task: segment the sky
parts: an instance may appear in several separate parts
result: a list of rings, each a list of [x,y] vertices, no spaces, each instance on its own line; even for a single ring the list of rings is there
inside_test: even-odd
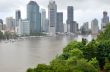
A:
[[[78,22],[80,26],[85,22],[89,21],[87,22],[91,23],[91,19],[92,21],[95,17],[96,18],[99,20],[99,27],[100,25],[101,19],[103,16],[103,11],[107,11],[109,16],[110,16],[110,0],[55,0],[57,5],[58,11],[59,12],[63,12],[64,14],[64,23],[66,23],[67,11],[67,6],[74,6],[74,20]],[[20,11],[21,9],[22,17],[24,20],[26,17],[26,6],[30,0],[0,0],[0,18],[4,20],[4,22],[6,17],[10,17],[11,16],[15,18],[15,11],[19,9]],[[37,2],[37,4],[41,7],[39,8],[43,8],[47,10],[48,13],[48,6],[49,0],[33,0]]]

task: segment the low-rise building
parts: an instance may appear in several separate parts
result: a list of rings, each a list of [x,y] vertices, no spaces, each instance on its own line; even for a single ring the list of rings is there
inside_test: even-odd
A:
[[[21,36],[30,35],[30,22],[27,20],[21,20],[20,18],[19,23],[19,24],[17,28],[16,29],[17,35]]]

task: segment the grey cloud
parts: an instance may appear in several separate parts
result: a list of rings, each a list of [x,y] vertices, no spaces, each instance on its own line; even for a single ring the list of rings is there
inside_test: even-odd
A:
[[[80,11],[79,14],[79,15],[78,14],[79,13],[74,13],[77,14],[76,16],[75,14],[76,18],[76,20],[78,20],[79,22],[80,18],[79,16],[80,16],[81,16],[81,18],[85,15],[87,14],[84,14],[85,12],[88,13],[87,16],[91,17],[93,16],[88,14],[92,12],[88,12],[89,10],[95,13],[94,14],[94,15],[98,13],[96,12],[99,11],[101,12],[97,12],[100,13],[101,13],[100,16],[102,13],[103,10],[108,10],[106,11],[110,12],[110,3],[109,5],[110,1],[110,0],[55,0],[57,4],[58,10],[58,11],[66,11],[68,5],[70,5],[74,6],[75,12]],[[19,7],[23,7],[23,13],[26,13],[25,11],[27,10],[25,10],[27,3],[31,0],[0,0],[0,16],[4,11],[6,13],[7,12],[9,16],[9,13],[16,11],[14,10],[21,8]],[[35,1],[40,5],[38,6],[43,7],[47,9],[49,1],[50,0],[33,0]],[[65,13],[67,12],[63,12]],[[23,15],[25,14],[21,14]],[[77,17],[78,16],[78,18]]]
[[[99,8],[103,6],[104,5],[108,5],[110,2],[110,0],[55,0],[58,6],[58,9],[67,9],[65,8],[69,5],[73,5],[75,8],[76,9],[83,9],[81,10],[91,9],[89,8],[94,9]],[[18,6],[26,6],[26,4],[29,3],[27,2],[31,0],[0,0],[0,12],[4,11],[8,11],[12,9],[16,9],[20,7]],[[36,0],[34,1],[38,1],[36,2],[40,5],[38,6],[46,7],[47,9],[49,1],[50,0]]]

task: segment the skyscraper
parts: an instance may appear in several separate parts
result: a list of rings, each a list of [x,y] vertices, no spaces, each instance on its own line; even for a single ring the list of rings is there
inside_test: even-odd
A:
[[[45,27],[47,34],[49,31],[49,20],[47,18],[46,21]]]
[[[107,24],[108,22],[109,24],[109,18],[106,11],[103,12],[103,17],[101,21],[102,22],[101,25],[101,29],[103,30]]]
[[[41,24],[42,32],[46,32],[46,11],[47,10],[43,9],[41,11]]]
[[[19,19],[21,19],[21,12],[22,11],[18,10],[16,12],[16,16],[15,14],[16,18],[15,16],[16,20],[16,26],[18,26]]]
[[[15,25],[16,27],[15,23],[16,25],[15,21],[16,20],[12,18],[14,17],[7,17],[6,19],[7,29],[10,31],[14,31],[15,29]]]
[[[69,26],[73,24],[74,18],[73,19],[74,15],[73,17],[74,12],[73,14],[74,11],[73,6],[68,6],[67,9],[67,23],[66,21],[67,25],[67,30],[69,33],[71,29],[69,29],[73,26]]]
[[[78,23],[75,21],[71,21],[70,26],[70,32],[73,33],[77,33],[78,29]]]
[[[60,32],[60,33],[64,32],[64,28],[63,21],[63,12],[57,12],[57,21],[56,28],[56,32]]]
[[[27,6],[27,18],[30,22],[30,30],[31,34],[32,34],[36,33],[41,32],[41,15],[39,11],[39,5],[34,1],[30,1]]]
[[[91,23],[91,32],[93,35],[97,35],[99,31],[98,20],[97,19],[93,19]]]
[[[50,34],[55,34],[56,29],[57,17],[57,6],[54,0],[52,0],[49,2],[48,9],[48,13],[49,25],[49,30]]]
[[[84,34],[88,34],[89,30],[89,25],[88,27],[89,23],[87,22],[86,21],[83,25],[82,27],[81,25],[81,33]]]

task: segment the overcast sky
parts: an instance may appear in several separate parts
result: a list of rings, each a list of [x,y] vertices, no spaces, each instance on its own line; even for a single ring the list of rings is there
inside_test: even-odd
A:
[[[55,0],[58,8],[58,11],[60,11],[64,12],[64,23],[66,19],[66,14],[67,6],[70,5],[74,6],[75,11],[74,16],[75,16],[75,20],[81,25],[83,24],[81,23],[88,21],[90,22],[92,19],[97,18],[99,21],[99,25],[100,23],[100,19],[101,21],[103,11],[107,11],[109,16],[110,16],[110,0]],[[20,9],[22,13],[22,18],[26,18],[26,7],[27,3],[31,0],[0,0],[0,19],[1,17],[4,21],[6,17],[11,17],[9,16],[15,17],[15,10],[16,10]],[[33,0],[35,1],[39,4],[40,8],[43,8],[47,10],[48,5],[49,1],[50,0]]]

